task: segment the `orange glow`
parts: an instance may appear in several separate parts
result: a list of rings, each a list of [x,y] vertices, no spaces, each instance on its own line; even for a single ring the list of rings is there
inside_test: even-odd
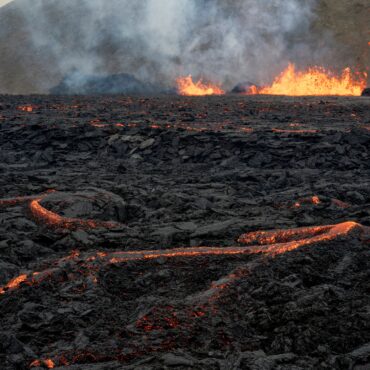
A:
[[[6,285],[0,288],[0,295],[20,288],[21,282],[31,286],[36,285],[46,279],[51,277],[62,269],[66,260],[71,261],[75,260],[91,271],[85,276],[95,281],[94,274],[97,263],[104,264],[119,264],[131,261],[144,261],[162,258],[193,258],[202,256],[239,255],[246,255],[263,253],[272,256],[285,253],[301,247],[334,240],[341,237],[349,235],[353,231],[358,231],[361,236],[370,234],[370,229],[354,222],[346,222],[335,225],[308,227],[286,230],[250,232],[239,237],[238,242],[247,246],[217,247],[202,247],[180,248],[165,250],[145,250],[110,252],[98,252],[93,255],[88,255],[82,256],[76,251],[70,255],[55,262],[52,269],[48,269],[41,272],[35,272],[29,275],[21,275],[12,280]],[[223,280],[216,283],[219,291],[227,281]],[[236,276],[233,274],[228,277],[233,280]]]
[[[54,362],[50,359],[46,359],[45,361],[44,359],[44,364],[46,365],[48,369],[51,369],[55,367],[55,366]]]
[[[17,107],[18,110],[26,112],[33,112],[34,108],[33,106],[29,105],[29,106],[27,105],[25,106],[21,106]]]
[[[190,75],[186,77],[181,77],[177,79],[177,87],[179,95],[188,96],[199,96],[220,95],[224,95],[225,93],[219,86],[212,84],[203,83],[202,79],[197,82],[193,82],[192,76]]]
[[[257,94],[274,95],[303,96],[337,95],[344,96],[361,96],[362,91],[366,86],[366,81],[367,77],[366,73],[354,75],[349,68],[344,69],[341,75],[335,75],[321,67],[316,66],[309,68],[305,71],[298,71],[293,63],[289,65],[274,81],[271,86],[259,88],[254,85],[246,95],[259,95]]]
[[[23,274],[11,280],[8,284],[3,287],[0,287],[0,294],[4,294],[7,290],[17,289],[23,282],[27,281],[27,275],[25,274]]]
[[[104,228],[114,228],[118,226],[118,224],[113,222],[109,222],[90,220],[86,220],[74,218],[68,218],[62,217],[55,213],[44,208],[40,203],[43,198],[37,198],[39,199],[32,200],[30,204],[30,210],[33,217],[38,221],[48,226],[66,229],[74,229],[78,228],[87,229],[92,229],[101,227]]]
[[[348,235],[352,231],[357,229],[364,233],[365,229],[363,226],[354,222],[346,222],[336,225],[309,227],[287,230],[253,232],[241,236],[238,241],[244,244],[249,244],[256,243],[260,245],[250,246],[250,253],[264,253],[273,255],[285,253],[294,250],[303,246],[311,245],[317,243],[330,241],[340,237]]]
[[[49,369],[53,369],[55,367],[55,363],[50,359],[45,359],[47,360],[35,360],[30,364],[30,368],[35,367],[39,367],[44,365],[45,366]]]

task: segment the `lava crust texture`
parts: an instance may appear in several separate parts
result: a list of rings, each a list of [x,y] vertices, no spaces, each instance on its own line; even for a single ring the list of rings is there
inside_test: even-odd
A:
[[[124,369],[251,369],[255,370],[364,369],[370,367],[370,100],[364,98],[218,97],[196,98],[165,97],[151,98],[2,96],[0,103],[0,370],[49,369],[77,370]]]

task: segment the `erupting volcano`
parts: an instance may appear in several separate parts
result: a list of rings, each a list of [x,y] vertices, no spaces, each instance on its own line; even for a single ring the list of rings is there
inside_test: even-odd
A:
[[[290,64],[274,81],[271,86],[262,87],[252,86],[247,93],[249,95],[276,95],[299,96],[323,96],[327,95],[346,96],[360,96],[366,86],[367,74],[365,73],[353,74],[350,69],[346,68],[339,76],[321,67],[311,67],[304,71],[298,71],[294,64]]]
[[[216,0],[130,1],[14,0],[2,7],[0,2],[0,91],[0,149],[0,370],[181,370],[361,370],[370,369],[370,98],[367,73],[369,67],[367,0]]]

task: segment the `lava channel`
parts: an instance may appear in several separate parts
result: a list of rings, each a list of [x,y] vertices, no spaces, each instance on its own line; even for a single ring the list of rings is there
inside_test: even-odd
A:
[[[112,252],[100,252],[88,255],[82,255],[75,253],[54,263],[54,268],[28,274],[23,274],[13,279],[3,287],[0,287],[0,295],[9,291],[13,291],[19,288],[24,284],[30,286],[36,285],[47,278],[59,273],[63,268],[66,259],[72,263],[74,262],[91,272],[86,275],[95,282],[97,280],[94,274],[98,269],[99,265],[120,264],[131,261],[141,261],[152,260],[162,258],[192,258],[204,256],[237,255],[242,255],[265,254],[271,256],[282,254],[297,249],[301,247],[330,241],[344,237],[356,232],[358,236],[367,241],[370,241],[370,228],[366,227],[354,222],[345,222],[335,225],[309,227],[286,230],[250,232],[239,237],[238,242],[248,246],[220,247],[204,247],[182,248],[163,250],[126,251]]]

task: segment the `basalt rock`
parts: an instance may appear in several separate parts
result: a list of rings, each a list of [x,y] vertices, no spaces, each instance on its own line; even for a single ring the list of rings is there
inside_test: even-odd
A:
[[[231,91],[231,93],[236,94],[246,94],[250,93],[252,88],[257,86],[254,83],[247,81],[245,82],[241,82],[236,85]]]

